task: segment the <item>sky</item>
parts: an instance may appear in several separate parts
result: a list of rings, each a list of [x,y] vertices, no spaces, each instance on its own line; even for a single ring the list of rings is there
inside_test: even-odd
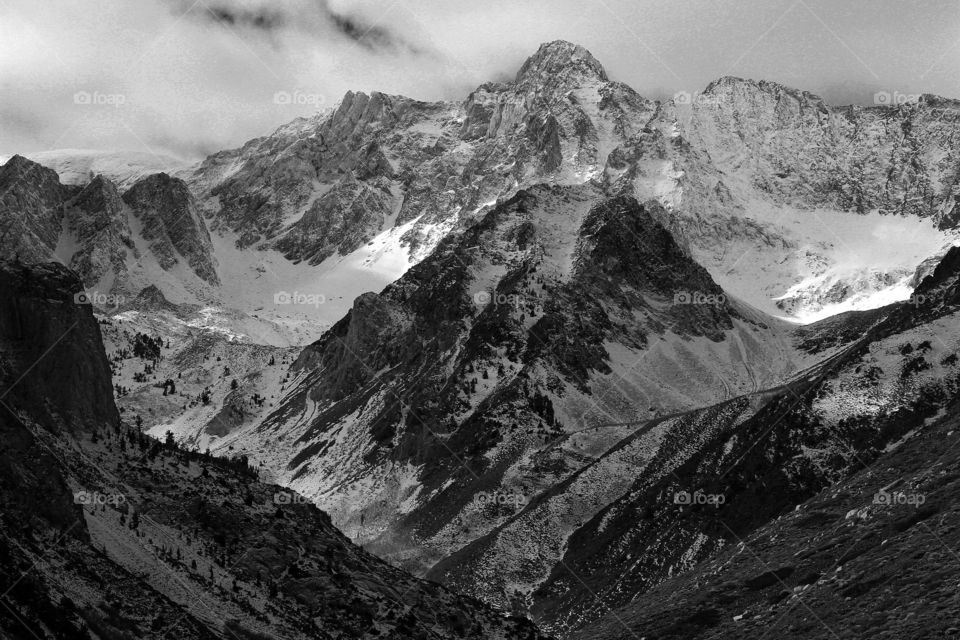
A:
[[[928,93],[960,98],[960,2],[954,0],[483,0],[45,0],[0,0],[0,155],[66,148],[143,151],[194,160],[265,134],[299,116],[335,106],[347,90],[380,91],[427,100],[461,100],[481,82],[509,79],[541,42],[562,39],[584,45],[603,64],[612,79],[625,82],[647,97],[666,100],[679,91],[694,93],[722,75],[771,80],[816,93],[835,104],[872,104],[878,91],[895,96]]]

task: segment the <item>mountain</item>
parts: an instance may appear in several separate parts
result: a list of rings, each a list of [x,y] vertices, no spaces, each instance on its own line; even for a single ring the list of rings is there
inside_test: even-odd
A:
[[[551,575],[567,538],[629,485],[628,465],[642,463],[643,450],[624,460],[621,442],[652,419],[775,385],[800,368],[803,355],[791,346],[791,328],[727,297],[704,269],[688,258],[653,214],[630,195],[608,197],[594,185],[541,185],[504,200],[463,233],[443,239],[434,252],[381,293],[359,296],[349,314],[296,359],[277,405],[262,419],[224,432],[221,423],[206,426],[198,445],[228,446],[264,462],[278,482],[295,488],[328,510],[337,524],[380,555],[503,607],[515,606],[515,592],[529,593]],[[558,491],[572,501],[568,489],[595,460],[590,478],[605,494],[538,521],[534,539],[505,536],[487,547],[488,537],[514,525],[523,506],[547,499]],[[196,427],[182,436],[192,443]]]
[[[659,638],[765,637],[774,629],[782,637],[836,637],[837,633],[886,637],[949,637],[957,632],[952,596],[939,585],[952,573],[957,535],[951,503],[957,475],[952,442],[957,432],[956,414],[959,385],[957,312],[960,308],[960,250],[954,248],[917,290],[919,305],[901,305],[886,312],[849,354],[832,362],[822,379],[802,393],[780,420],[755,425],[765,431],[743,452],[739,441],[751,431],[741,427],[710,445],[674,478],[665,478],[658,489],[668,497],[679,481],[707,480],[726,467],[724,485],[702,485],[705,493],[720,488],[725,499],[719,507],[679,507],[658,502],[647,515],[672,534],[659,548],[647,547],[616,583],[625,587],[643,575],[636,564],[662,564],[662,550],[680,539],[721,541],[719,554],[696,566],[684,555],[689,571],[670,570],[674,577],[619,601],[602,619],[572,637],[628,638],[640,633]],[[592,557],[617,562],[604,553],[624,545],[607,534],[604,545],[589,544]]]
[[[484,85],[468,98],[459,138],[469,144],[496,145],[514,140],[523,169],[496,203],[464,216],[462,206],[448,236],[381,294],[362,294],[345,317],[297,359],[276,409],[260,421],[202,440],[257,456],[276,476],[326,507],[338,524],[385,558],[492,602],[523,608],[550,629],[566,634],[603,614],[591,591],[614,607],[723,548],[729,537],[699,521],[674,538],[642,523],[662,523],[651,494],[665,495],[664,479],[709,455],[740,455],[755,465],[746,437],[759,437],[791,406],[794,394],[805,398],[866,342],[851,327],[871,327],[885,315],[850,316],[827,342],[781,323],[748,303],[776,312],[768,287],[775,280],[782,308],[816,314],[832,306],[910,295],[920,262],[946,252],[951,239],[937,202],[879,194],[890,186],[866,183],[861,196],[845,199],[843,187],[810,195],[801,187],[814,176],[795,178],[775,163],[813,123],[825,129],[819,152],[830,158],[846,147],[893,144],[889,141],[842,139],[842,124],[818,98],[768,83],[723,79],[692,104],[652,104],[610,81],[594,59],[572,45],[550,42],[526,63],[512,83]],[[765,452],[777,463],[765,472],[790,489],[771,502],[753,500],[754,476],[739,478],[748,495],[737,507],[735,531],[750,531],[854,469],[825,453],[780,469],[805,450],[783,448]],[[873,251],[889,253],[906,228],[920,232],[921,242],[869,271],[872,255],[846,252],[858,233],[879,232]],[[249,229],[250,218],[224,206],[212,213],[255,244],[283,237],[283,226]],[[868,118],[951,126],[953,112],[920,118],[907,108],[876,108],[859,115]],[[359,130],[379,126],[397,99],[384,97],[362,103]],[[927,181],[948,192],[950,182],[931,167],[897,178],[903,194]],[[891,426],[857,442],[859,456],[902,432]],[[825,420],[818,405],[797,417],[796,433]],[[390,173],[358,174],[351,156],[349,182],[390,178]],[[317,118],[320,129],[346,117],[341,108]],[[809,438],[810,448],[834,446],[822,429]],[[425,247],[415,225],[407,238],[413,252]],[[950,134],[926,135],[924,145],[946,144]],[[952,110],[952,103],[929,101],[917,109]],[[778,148],[766,139],[773,131],[791,139]],[[800,260],[822,290],[807,286]],[[741,449],[728,438],[740,428],[745,435]],[[758,111],[744,124],[739,114],[750,107]],[[263,193],[269,206],[284,210],[283,203]],[[276,144],[288,130],[256,146]],[[870,420],[856,412],[837,419]],[[890,380],[894,388],[916,372]],[[303,121],[296,136],[316,126]]]
[[[348,273],[358,286],[371,285],[366,290],[382,288],[428,254],[450,230],[478,219],[498,201],[531,184],[580,184],[601,173],[606,156],[615,145],[648,119],[655,106],[621,83],[609,82],[601,66],[583,48],[557,41],[544,45],[512,83],[485,84],[461,103],[430,103],[384,94],[348,93],[336,108],[307,119],[299,119],[240,148],[211,155],[185,178],[206,206],[214,228],[235,234],[238,247],[276,248],[291,260],[329,263],[328,282]],[[381,248],[365,253],[361,264],[351,259],[371,240]],[[373,280],[375,273],[356,281],[360,272],[383,270],[389,278]],[[576,72],[556,73],[568,63],[575,64]],[[350,301],[364,289],[353,288],[347,297]],[[333,290],[322,288],[317,293],[331,297]]]
[[[74,198],[64,205],[65,225],[69,233],[75,240],[76,251],[69,259],[69,264],[85,283],[99,283],[106,275],[120,281],[128,274],[127,259],[128,251],[138,258],[138,252],[134,243],[130,226],[123,209],[123,203],[116,186],[102,176],[97,176]]]
[[[875,107],[833,107],[814,95],[777,84],[725,77],[696,94],[681,94],[666,104],[646,100],[622,83],[611,81],[600,63],[585,48],[558,40],[542,45],[509,82],[483,84],[461,102],[426,102],[378,93],[348,93],[335,108],[290,123],[239,148],[216,153],[194,166],[167,173],[184,181],[197,204],[186,220],[196,220],[184,272],[168,268],[178,251],[158,245],[157,266],[148,254],[129,276],[126,298],[155,283],[169,300],[229,307],[250,315],[262,308],[289,327],[292,341],[311,333],[310,323],[332,325],[349,310],[353,298],[366,291],[378,291],[423,259],[447,233],[462,231],[497,203],[532,185],[598,183],[610,194],[630,190],[641,204],[653,200],[663,206],[660,221],[725,290],[765,312],[811,321],[844,311],[878,307],[907,297],[922,276],[917,267],[941,257],[957,236],[952,194],[956,180],[952,147],[959,103],[929,95],[910,103]],[[154,158],[152,162],[116,159],[115,164],[139,169],[104,173],[122,193],[170,162]],[[307,314],[273,302],[276,295],[294,290],[325,301]],[[91,155],[51,152],[51,162]],[[207,246],[204,225],[214,231]],[[68,182],[87,186],[72,174]]]
[[[0,243],[6,256],[17,256],[26,261],[47,261],[55,249],[59,238],[63,202],[71,193],[70,189],[61,185],[56,173],[15,154],[0,169],[0,222],[3,226],[0,236]]]
[[[82,188],[63,185],[54,171],[20,156],[14,156],[0,170],[0,187],[4,192],[1,214],[4,224],[3,240],[5,250],[25,262],[34,263],[57,260],[76,268],[89,288],[102,287],[99,294],[115,296],[130,296],[151,280],[175,280],[180,287],[201,291],[204,285],[218,285],[210,237],[193,198],[182,181],[162,173],[143,178],[121,195],[116,185],[103,176],[97,176]],[[180,261],[186,262],[186,272],[176,267]],[[174,278],[164,277],[165,272],[176,272]]]
[[[812,94],[768,82],[726,77],[712,83],[700,94],[682,95],[666,106],[645,143],[666,155],[661,173],[675,179],[660,186],[678,218],[671,229],[689,241],[694,256],[728,289],[766,310],[815,320],[843,310],[871,308],[906,297],[919,280],[914,273],[924,256],[942,256],[957,236],[953,194],[957,180],[954,141],[960,119],[960,102],[929,96],[898,106],[834,107]]]
[[[523,618],[508,618],[476,601],[457,596],[438,585],[414,579],[357,548],[332,526],[326,515],[291,492],[259,482],[245,459],[219,459],[191,453],[146,437],[120,419],[111,396],[109,367],[91,306],[73,302],[82,285],[75,275],[58,264],[28,266],[8,262],[0,264],[0,289],[6,302],[0,315],[0,361],[5,391],[0,421],[5,446],[0,456],[0,496],[4,516],[0,525],[0,564],[7,579],[0,631],[5,638],[160,638],[175,632],[178,637],[309,638],[438,637],[543,638]]]
[[[646,100],[624,85],[610,80],[600,64],[585,48],[558,40],[541,46],[511,82],[482,84],[461,103],[425,103],[398,96],[348,93],[336,108],[291,123],[238,149],[214,154],[185,176],[218,226],[234,230],[240,246],[278,247],[291,260],[335,262],[375,238],[382,238],[413,263],[423,258],[447,232],[474,221],[494,202],[535,184],[576,184],[595,179],[615,193],[629,188],[641,203],[654,199],[664,207],[662,222],[723,287],[768,313],[814,320],[845,310],[872,308],[906,297],[918,281],[914,270],[924,260],[942,255],[957,236],[952,192],[956,181],[954,146],[959,102],[923,95],[916,103],[871,107],[834,107],[812,94],[773,83],[726,77],[712,83],[703,91],[662,104]],[[396,278],[409,265],[390,263]],[[869,248],[859,241],[870,236]]]

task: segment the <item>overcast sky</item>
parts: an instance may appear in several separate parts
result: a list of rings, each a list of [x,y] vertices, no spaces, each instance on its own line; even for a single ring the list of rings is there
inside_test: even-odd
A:
[[[671,97],[677,91],[697,91],[722,74],[768,79],[819,93],[833,103],[872,103],[874,92],[933,93],[960,98],[960,2],[953,0],[472,0],[0,0],[0,155],[63,148],[127,149],[197,158],[266,133],[297,116],[335,105],[346,90],[378,90],[424,99],[461,99],[482,81],[509,78],[541,42],[562,38],[587,46],[612,76],[651,98]]]

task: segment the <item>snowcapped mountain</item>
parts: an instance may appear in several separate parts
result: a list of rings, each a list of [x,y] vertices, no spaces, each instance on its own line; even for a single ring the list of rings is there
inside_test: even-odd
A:
[[[98,169],[123,192],[157,166],[185,181],[200,210],[188,218],[201,219],[213,231],[211,257],[191,256],[203,273],[170,273],[168,257],[160,256],[156,282],[170,300],[210,304],[283,319],[293,336],[311,335],[308,324],[333,325],[361,292],[380,290],[428,254],[447,233],[464,229],[498,201],[532,185],[596,182],[613,194],[629,189],[641,203],[654,199],[664,207],[660,220],[726,290],[765,312],[807,322],[847,310],[877,307],[910,294],[919,264],[942,255],[956,239],[952,137],[957,124],[957,103],[927,95],[910,104],[869,108],[828,106],[819,97],[772,83],[722,77],[702,92],[662,104],[646,100],[625,85],[609,80],[601,64],[583,47],[560,41],[544,44],[521,68],[512,82],[483,84],[462,102],[430,103],[381,94],[348,93],[337,107],[292,122],[237,149],[220,152],[189,169],[164,159],[67,151],[38,154],[62,174],[65,184],[86,186],[83,171]],[[274,304],[274,296],[292,289],[325,301],[310,311]],[[134,279],[136,286],[148,286],[150,278]],[[149,259],[145,271],[157,270]]]
[[[355,269],[345,257],[373,239],[394,231],[390,244],[409,260],[393,266],[390,279],[365,281],[382,286],[428,254],[445,234],[476,219],[496,201],[534,184],[576,184],[595,179],[614,192],[629,188],[641,202],[657,200],[667,211],[662,221],[725,288],[766,312],[810,321],[849,309],[872,308],[903,297],[916,283],[915,268],[956,241],[952,137],[958,125],[956,102],[925,95],[916,103],[868,108],[828,106],[817,96],[771,83],[723,77],[695,95],[683,94],[665,105],[646,100],[623,84],[610,81],[599,62],[582,47],[559,41],[545,44],[522,67],[513,82],[484,84],[460,103],[425,103],[398,96],[348,93],[336,108],[293,122],[238,149],[217,153],[182,175],[201,198],[216,228],[230,228],[238,245],[276,248],[290,260],[320,263],[337,274]],[[861,251],[863,236],[870,237],[870,251]]]

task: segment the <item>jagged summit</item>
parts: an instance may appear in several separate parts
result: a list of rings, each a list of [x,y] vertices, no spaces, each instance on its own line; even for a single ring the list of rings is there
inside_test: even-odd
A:
[[[0,177],[7,178],[10,176],[22,177],[31,171],[43,176],[43,181],[48,182],[54,179],[58,181],[56,172],[19,154],[15,154],[8,159],[6,163],[0,166]]]
[[[514,79],[517,84],[554,82],[574,78],[591,78],[601,81],[607,81],[608,77],[602,65],[585,47],[562,40],[557,40],[541,44],[537,51],[524,62]]]
[[[2,166],[9,171],[18,170],[37,164],[25,157],[19,154],[15,154],[7,160],[7,162]]]

